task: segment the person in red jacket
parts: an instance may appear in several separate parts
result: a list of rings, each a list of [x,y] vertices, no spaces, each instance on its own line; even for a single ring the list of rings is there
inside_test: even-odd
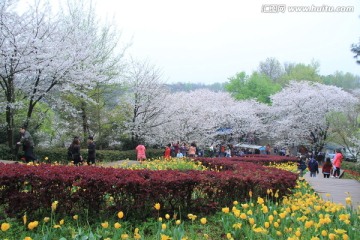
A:
[[[166,159],[170,159],[171,157],[171,144],[169,143],[166,147],[164,153],[164,158]]]
[[[332,167],[332,165],[329,157],[327,157],[325,162],[322,167],[322,171],[324,178],[329,178],[330,176],[331,171]]]
[[[338,149],[337,148],[336,153],[334,157],[333,164],[334,174],[333,172],[333,177],[339,178],[340,174],[340,169],[343,157],[343,156],[340,150]]]

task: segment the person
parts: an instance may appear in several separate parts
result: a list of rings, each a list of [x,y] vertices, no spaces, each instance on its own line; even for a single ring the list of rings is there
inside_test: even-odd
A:
[[[196,155],[196,144],[195,143],[191,143],[191,144],[188,150],[188,156],[191,157],[195,157]]]
[[[336,153],[333,160],[333,166],[334,172],[333,170],[333,174],[332,178],[333,177],[339,178],[340,174],[340,170],[343,157],[343,156],[340,149],[338,149],[337,148]]]
[[[145,160],[146,158],[146,148],[143,144],[139,144],[135,149],[137,156],[137,161],[141,161],[140,162]]]
[[[167,144],[166,148],[165,146],[164,157],[166,159],[170,159],[171,157],[171,144],[169,144],[171,143]]]
[[[322,167],[322,171],[324,178],[329,178],[330,176],[331,171],[332,167],[332,166],[330,158],[331,157],[327,157],[325,162]]]
[[[37,162],[37,159],[34,154],[34,143],[33,139],[31,135],[26,129],[25,127],[21,127],[19,131],[20,133],[20,139],[18,143],[17,141],[17,145],[22,145],[24,153],[24,156],[26,163],[29,163],[30,161]]]
[[[298,165],[298,169],[300,172],[300,174],[299,174],[301,178],[303,175],[303,171],[306,169],[305,156],[300,156],[298,162],[297,167]]]
[[[88,151],[87,164],[90,165],[95,164],[96,154],[96,146],[94,142],[94,140],[92,136],[89,136],[87,142],[88,146],[87,144]]]
[[[312,157],[308,163],[308,167],[310,172],[310,177],[316,177],[316,173],[319,173],[318,164],[319,163],[315,160],[316,159]]]
[[[184,156],[180,150],[179,148],[176,156],[177,158],[181,158],[184,157]]]
[[[266,155],[270,155],[271,149],[270,144],[267,144],[265,149]]]
[[[80,151],[80,139],[78,137],[74,137],[73,141],[69,148],[71,150],[72,160],[74,164],[75,165],[77,166],[82,164],[82,157]]]

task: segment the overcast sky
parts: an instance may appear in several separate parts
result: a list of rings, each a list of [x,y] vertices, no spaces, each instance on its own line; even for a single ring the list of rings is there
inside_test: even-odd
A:
[[[147,59],[163,72],[163,81],[170,82],[185,82],[204,83],[225,82],[238,72],[245,71],[249,74],[258,68],[259,63],[269,57],[276,57],[281,63],[292,62],[309,64],[313,59],[320,62],[320,74],[331,74],[338,70],[360,75],[360,65],[356,64],[350,49],[351,44],[360,42],[360,1],[356,0],[335,1],[331,0],[311,0],[273,1],[257,0],[251,1],[231,0],[104,0],[95,0],[100,18],[115,18],[118,28],[122,30],[124,43],[132,41],[132,45],[127,52],[137,59]],[[325,5],[330,7],[345,6],[355,7],[353,12],[289,12],[288,6],[313,6]],[[284,13],[263,13],[271,8],[265,4],[274,3],[287,5]]]

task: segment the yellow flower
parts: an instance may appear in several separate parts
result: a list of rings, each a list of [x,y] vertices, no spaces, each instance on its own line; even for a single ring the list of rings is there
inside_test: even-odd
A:
[[[124,213],[121,211],[119,211],[117,215],[119,219],[122,219],[124,217]]]
[[[227,213],[229,213],[230,209],[227,207],[223,208],[222,207],[222,212]]]
[[[325,236],[329,235],[328,234],[326,230],[322,230],[321,235],[325,237]]]
[[[312,237],[311,240],[320,240],[320,238],[316,237]]]
[[[263,205],[262,208],[263,213],[268,213],[268,207],[265,205]]]
[[[24,240],[32,240],[32,238],[30,237],[25,237]]]
[[[127,234],[121,234],[121,239],[128,239],[129,237],[129,235]]]
[[[346,230],[342,229],[334,229],[334,231],[338,234],[343,234],[347,232]]]
[[[193,222],[197,217],[197,216],[192,214],[188,214],[188,218],[192,220]]]
[[[204,238],[207,239],[209,238],[209,235],[208,234],[204,234]]]
[[[172,238],[166,235],[162,234],[161,235],[161,240],[171,240]]]
[[[176,225],[180,225],[181,223],[181,221],[180,220],[176,220]]]
[[[265,228],[269,228],[270,227],[270,223],[269,222],[265,222],[264,224]]]
[[[200,220],[201,224],[205,225],[207,223],[207,219],[205,218],[201,218]]]
[[[58,201],[54,201],[51,206],[52,211],[55,211],[57,209]]]
[[[101,226],[104,228],[108,228],[109,225],[107,221],[106,221],[102,223],[101,222]]]
[[[163,218],[162,220],[162,217],[159,217],[158,220],[160,222],[162,222]]]
[[[301,236],[301,234],[300,230],[297,230],[295,233],[296,236],[299,237]]]
[[[351,197],[348,197],[344,200],[346,200],[346,204],[349,205],[351,205],[352,202]]]
[[[234,205],[238,205],[238,201],[234,201],[233,204]]]
[[[336,234],[330,233],[328,237],[329,237],[329,240],[334,240],[336,238]]]
[[[241,229],[242,225],[241,223],[235,223],[234,225],[233,223],[233,228],[236,229]]]
[[[313,224],[314,223],[311,219],[311,221],[307,221],[305,222],[305,226],[306,228],[310,228]]]
[[[241,219],[246,219],[247,217],[248,216],[244,213],[241,213],[240,216]]]
[[[247,204],[241,204],[241,206],[245,209],[249,208],[249,205]]]
[[[166,214],[165,217],[167,220],[170,219],[170,215],[168,214]]]
[[[278,222],[274,222],[274,224],[273,224],[275,228],[278,228],[279,227],[279,223]]]
[[[160,210],[160,206],[161,208],[160,203],[156,203],[154,206],[154,207],[156,210]]]
[[[46,223],[50,221],[50,218],[48,217],[44,217],[43,221]]]
[[[274,219],[273,215],[269,215],[268,218],[271,223]]]
[[[161,228],[163,229],[161,230],[166,230],[167,226],[166,224],[162,224]]]
[[[64,219],[62,219],[59,221],[59,225],[63,225],[64,223]]]
[[[32,230],[38,226],[38,221],[32,221],[34,222],[30,222],[28,225],[28,229],[31,230]]]
[[[250,199],[252,196],[253,195],[251,189],[249,192]]]
[[[278,231],[276,231],[276,235],[278,236],[282,236],[282,232]]]
[[[257,203],[261,205],[262,204],[264,204],[264,199],[260,197],[258,197],[257,202]]]
[[[249,218],[249,221],[250,225],[254,225],[255,221],[254,218]]]
[[[73,218],[74,220],[78,220],[78,215],[74,215]]]
[[[54,225],[53,228],[61,228],[61,226],[59,225]]]
[[[48,159],[48,157],[45,157],[46,162]]]
[[[4,233],[6,231],[10,228],[10,224],[8,223],[2,223],[1,225],[1,229]]]
[[[25,226],[27,222],[27,216],[26,213],[23,217],[23,222]]]
[[[121,228],[121,224],[117,222],[115,224],[114,222],[114,227],[117,229]]]
[[[141,239],[141,235],[137,233],[134,234],[134,239]]]
[[[232,239],[232,237],[231,233],[227,233],[227,235],[226,233],[227,239]]]

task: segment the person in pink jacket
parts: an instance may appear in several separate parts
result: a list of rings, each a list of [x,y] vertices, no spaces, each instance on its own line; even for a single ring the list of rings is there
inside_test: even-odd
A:
[[[336,153],[333,160],[333,169],[334,169],[333,173],[333,177],[339,178],[340,174],[340,170],[343,157],[343,156],[340,150],[338,149],[337,148]]]

